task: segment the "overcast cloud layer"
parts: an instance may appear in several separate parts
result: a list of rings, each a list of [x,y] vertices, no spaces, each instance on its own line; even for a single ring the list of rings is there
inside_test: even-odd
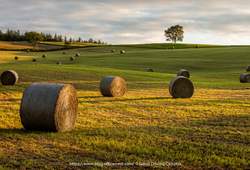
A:
[[[178,24],[184,27],[184,39],[183,43],[212,44],[223,44],[227,45],[232,44],[250,44],[250,1],[248,0],[191,0],[188,1],[184,0],[128,0],[124,1],[114,0],[104,0],[100,1],[92,0],[48,0],[39,1],[29,0],[0,0],[1,4],[0,9],[0,30],[6,32],[7,28],[14,30],[19,30],[23,33],[26,31],[34,31],[55,34],[70,37],[77,39],[80,37],[85,40],[92,38],[96,40],[100,39],[111,44],[146,43],[164,43],[166,38],[164,36],[164,30],[174,25]]]

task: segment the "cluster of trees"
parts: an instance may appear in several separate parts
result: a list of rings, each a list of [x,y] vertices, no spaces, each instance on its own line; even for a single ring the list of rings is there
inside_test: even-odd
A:
[[[69,37],[69,41],[66,36],[64,37],[61,35],[57,35],[56,32],[54,36],[53,37],[50,33],[48,34],[42,33],[38,33],[31,31],[32,32],[27,32],[27,31],[23,34],[21,34],[19,30],[13,30],[7,29],[6,33],[3,33],[1,29],[0,32],[0,41],[30,41],[30,33],[32,34],[36,33],[36,36],[40,37],[39,40],[39,41],[43,41],[60,42],[70,43],[77,42],[93,43],[100,44],[106,44],[108,43],[101,42],[100,38],[98,41],[94,40],[91,38],[88,39],[90,40],[82,40],[82,39],[80,36],[77,40],[70,38]]]

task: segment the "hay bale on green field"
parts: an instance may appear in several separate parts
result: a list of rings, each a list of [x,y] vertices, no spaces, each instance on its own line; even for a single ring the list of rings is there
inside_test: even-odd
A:
[[[100,91],[103,96],[112,97],[120,97],[124,95],[126,91],[126,83],[124,79],[120,77],[114,76],[107,76],[103,78],[100,83]]]
[[[77,52],[76,57],[79,57],[81,55],[78,53]]]
[[[198,44],[197,46],[196,44],[196,48],[199,48]]]
[[[36,59],[34,58],[31,60],[34,62],[36,62]]]
[[[111,52],[114,53],[116,51],[112,49]]]
[[[190,75],[188,71],[184,69],[180,69],[177,74],[177,76],[183,76],[189,78],[190,76]]]
[[[246,71],[250,71],[250,66],[249,64],[246,68]]]
[[[153,72],[153,69],[149,68],[148,68],[144,71],[149,72]]]
[[[175,49],[172,45],[171,49]]]
[[[8,71],[4,71],[1,75],[1,81],[2,85],[13,85],[17,83],[18,81],[18,74],[13,70],[6,70]]]
[[[170,82],[169,89],[170,94],[175,98],[188,98],[192,97],[192,96],[194,92],[194,88],[193,84],[190,80],[190,79],[187,78],[182,76],[177,76],[179,77],[176,77]]]
[[[31,51],[28,49],[27,52],[28,53]]]
[[[63,132],[73,130],[74,126],[76,120],[78,108],[78,99],[76,91],[72,85],[66,84],[49,84],[35,83],[29,85],[25,90],[21,101],[20,110],[20,116],[22,124],[26,130],[37,130],[57,132]]]
[[[74,60],[75,58],[74,57],[70,57],[70,60]]]
[[[18,57],[16,56],[13,58],[16,60],[18,60]]]
[[[63,53],[64,54],[66,54],[65,50]]]
[[[240,75],[240,82],[243,83],[250,83],[250,74],[244,73]]]
[[[120,53],[123,54],[126,52],[123,50],[121,50]]]
[[[61,65],[61,62],[57,62],[57,65]]]
[[[46,57],[45,53],[43,56],[42,54],[42,58],[46,58]]]

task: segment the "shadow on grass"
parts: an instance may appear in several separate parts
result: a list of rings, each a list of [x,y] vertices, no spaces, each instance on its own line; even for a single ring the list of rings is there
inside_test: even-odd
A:
[[[144,98],[128,99],[121,99],[113,98],[114,99],[112,100],[103,100],[87,101],[79,101],[79,103],[94,103],[107,102],[122,101],[134,101],[149,100],[154,100],[169,99],[175,99],[171,97],[152,97],[150,98]],[[94,97],[77,97],[80,98],[98,98],[102,96],[96,96]],[[112,97],[106,97],[108,98],[112,98]]]

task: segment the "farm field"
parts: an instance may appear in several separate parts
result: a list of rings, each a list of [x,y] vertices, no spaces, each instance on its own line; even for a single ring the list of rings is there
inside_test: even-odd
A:
[[[246,73],[246,66],[250,64],[250,47],[246,46],[194,48],[177,49],[173,50],[154,47],[133,45],[114,45],[112,46],[90,47],[64,50],[67,54],[63,54],[63,50],[46,52],[34,52],[0,51],[0,73],[9,70],[14,70],[18,73],[19,79],[18,83],[13,86],[0,85],[0,169],[106,169],[142,169],[146,168],[155,169],[250,169],[250,83],[240,83],[239,78],[242,73]],[[76,89],[78,97],[78,115],[74,129],[68,132],[61,133],[34,131],[26,131],[22,126],[19,113],[22,94],[30,83],[57,83],[70,84]],[[188,70],[195,89],[193,96],[187,99],[174,99],[169,93],[168,87],[171,80],[175,77],[180,69]],[[101,79],[106,76],[120,76],[126,81],[127,90],[124,96],[115,98],[102,96],[99,89]],[[69,59],[77,53],[81,55],[74,60]],[[145,68],[152,68],[154,72],[145,72]],[[38,62],[32,62],[32,58],[36,58]],[[120,54],[120,50],[124,50],[125,54]],[[14,60],[15,56],[19,56],[19,60]],[[108,163],[117,163],[116,167]],[[63,65],[56,65],[59,60]],[[41,58],[44,53],[47,58]],[[112,48],[115,52],[111,53]]]

